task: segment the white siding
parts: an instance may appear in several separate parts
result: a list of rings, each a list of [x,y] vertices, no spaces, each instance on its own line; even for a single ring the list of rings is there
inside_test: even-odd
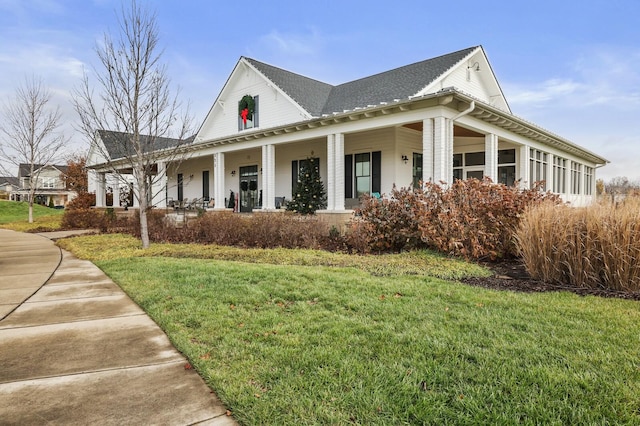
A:
[[[264,129],[284,124],[305,120],[308,116],[284,94],[277,89],[262,76],[247,66],[240,64],[232,75],[223,92],[211,111],[198,135],[198,140],[209,140],[237,134],[241,132],[250,132],[255,129],[238,131],[238,103],[244,95],[259,96],[258,111],[259,129]]]

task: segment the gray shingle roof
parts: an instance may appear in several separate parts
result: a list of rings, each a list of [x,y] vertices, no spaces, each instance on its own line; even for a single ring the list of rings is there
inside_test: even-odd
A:
[[[0,177],[0,185],[8,184],[14,186],[19,186],[19,178],[17,177],[10,176],[8,177]]]
[[[18,171],[18,177],[28,177],[30,173],[31,168],[29,163],[20,163]],[[69,167],[65,165],[49,165],[54,167],[63,173],[66,173]],[[38,170],[46,165],[40,164],[34,164],[34,170]]]
[[[266,64],[250,58],[245,57],[245,59],[270,80],[274,82],[279,87],[289,96],[313,116],[320,116],[324,106],[334,86],[288,71]]]
[[[130,142],[131,134],[120,132],[105,130],[98,130],[99,135],[111,160],[115,160],[124,158],[134,155],[134,151]],[[184,140],[171,138],[159,137],[153,138],[147,135],[141,135],[142,141],[144,145],[144,152],[152,152],[175,147],[193,142],[193,137]]]
[[[405,66],[335,86],[293,73],[249,58],[244,58],[310,113],[314,117],[335,112],[341,112],[359,107],[365,108],[369,105],[377,105],[383,102],[392,102],[396,99],[405,99],[416,94],[443,74],[478,47],[474,46],[469,48]]]

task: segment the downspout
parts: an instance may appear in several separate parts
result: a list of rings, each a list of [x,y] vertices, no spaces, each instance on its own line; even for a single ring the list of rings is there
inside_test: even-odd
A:
[[[459,113],[452,118],[452,122],[457,119],[470,113],[475,109],[475,102],[476,101],[472,100],[469,107],[465,110]]]

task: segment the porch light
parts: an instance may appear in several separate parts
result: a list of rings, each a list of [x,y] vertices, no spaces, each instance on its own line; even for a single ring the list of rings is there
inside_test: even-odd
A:
[[[234,170],[231,171],[231,176],[235,176],[236,175],[236,171]]]
[[[406,165],[408,161],[409,160],[407,155],[403,155],[402,154],[401,159]]]

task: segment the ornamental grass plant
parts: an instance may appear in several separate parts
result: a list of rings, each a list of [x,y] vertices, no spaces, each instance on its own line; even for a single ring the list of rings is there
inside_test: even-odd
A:
[[[615,291],[634,292],[640,291],[640,204],[640,198],[634,197],[619,203],[603,202],[584,208],[575,208],[564,206],[543,205],[530,209],[523,215],[520,227],[516,234],[518,249],[528,271],[532,277],[543,281],[584,288],[604,288]]]

